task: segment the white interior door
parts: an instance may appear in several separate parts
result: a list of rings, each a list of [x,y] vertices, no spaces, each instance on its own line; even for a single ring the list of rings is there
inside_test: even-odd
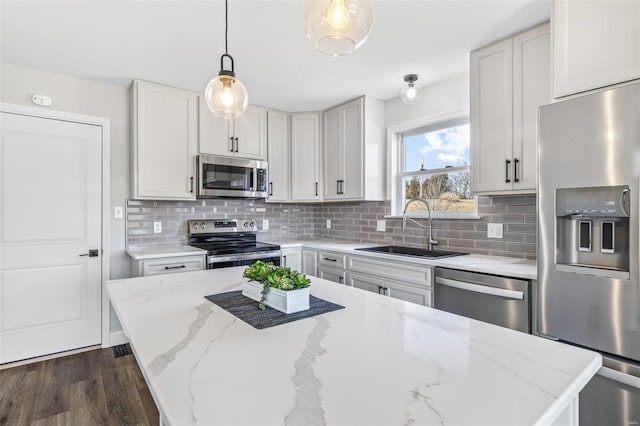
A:
[[[1,112],[0,119],[0,363],[4,363],[93,345],[101,343],[101,259],[102,255],[101,222],[102,128],[98,126]],[[97,257],[83,256],[96,249]]]

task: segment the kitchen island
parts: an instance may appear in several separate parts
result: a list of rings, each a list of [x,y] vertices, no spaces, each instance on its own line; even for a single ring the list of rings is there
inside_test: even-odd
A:
[[[106,288],[165,424],[170,425],[228,425],[232,424],[259,425],[336,425],[449,424],[488,425],[577,424],[577,395],[602,365],[599,354],[317,278],[312,279],[311,293],[317,297],[342,305],[345,309],[261,330],[256,329],[204,298],[208,295],[239,290],[243,268],[239,267],[111,281]]]

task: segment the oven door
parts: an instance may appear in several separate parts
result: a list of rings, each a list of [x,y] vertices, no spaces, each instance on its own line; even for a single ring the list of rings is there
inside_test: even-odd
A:
[[[262,252],[247,254],[219,256],[209,256],[208,258],[207,269],[215,269],[239,266],[247,266],[253,264],[255,261],[260,260],[266,262],[270,262],[278,266],[281,264],[281,251],[270,251],[268,252]]]
[[[198,197],[204,198],[209,197],[231,197],[254,198],[262,198],[267,196],[267,163],[254,160],[220,157],[200,154],[197,158],[198,180]]]

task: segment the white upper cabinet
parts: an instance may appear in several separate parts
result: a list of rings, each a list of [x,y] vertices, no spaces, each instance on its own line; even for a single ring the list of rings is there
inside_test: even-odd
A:
[[[511,38],[477,50],[471,53],[471,144],[472,193],[480,194],[532,193],[536,191],[537,181],[537,108],[550,102],[550,44],[549,25],[545,24]]]
[[[198,94],[147,82],[135,80],[132,87],[132,165],[133,179],[132,198],[137,199],[178,199],[191,200],[195,199],[195,158],[198,148]]]
[[[640,2],[636,0],[578,1],[574,0],[554,0],[552,8],[553,42],[553,65],[554,97],[558,98],[634,79],[640,78]]]
[[[289,201],[289,116],[285,113],[272,111],[268,111],[268,156],[269,174],[268,201]]]
[[[385,178],[386,135],[384,102],[375,98],[362,97],[324,112],[323,117],[323,164],[324,200],[384,200],[386,187]]]
[[[256,106],[249,105],[242,116],[234,120],[230,120],[218,117],[210,112],[202,96],[200,96],[200,136],[199,153],[265,160],[267,153],[267,109]]]
[[[321,113],[292,113],[291,119],[291,201],[321,201],[322,188],[321,181],[320,154],[320,131]]]

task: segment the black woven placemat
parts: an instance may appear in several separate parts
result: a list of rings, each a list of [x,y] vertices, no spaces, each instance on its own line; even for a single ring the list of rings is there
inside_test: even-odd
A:
[[[345,308],[342,306],[310,295],[310,309],[296,313],[286,314],[272,308],[268,307],[264,310],[259,309],[257,302],[242,295],[241,291],[229,292],[205,296],[206,299],[219,306],[257,329],[263,329],[334,311]]]

